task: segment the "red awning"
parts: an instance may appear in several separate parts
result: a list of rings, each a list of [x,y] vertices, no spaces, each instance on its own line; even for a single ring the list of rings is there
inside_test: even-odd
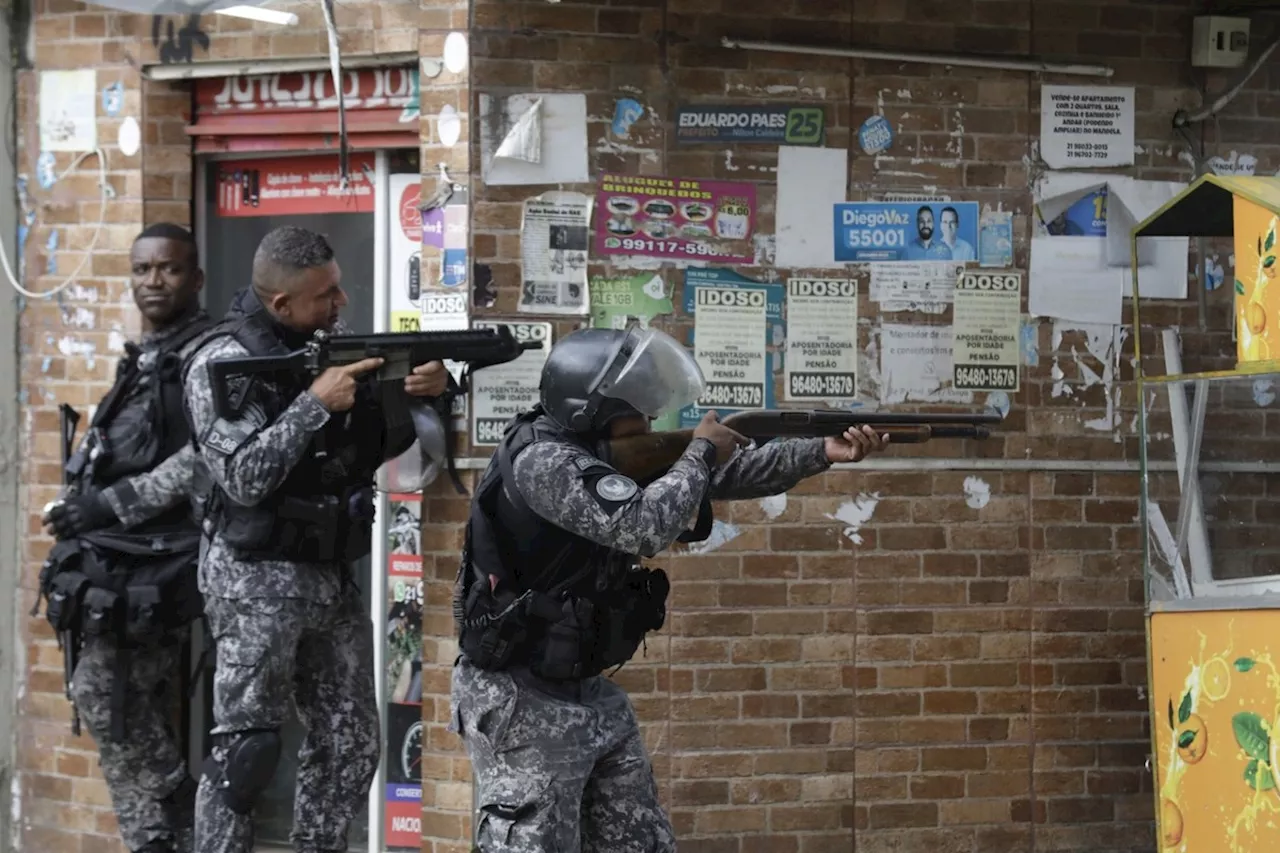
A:
[[[198,80],[195,87],[195,118],[185,131],[194,138],[196,153],[336,150],[338,146],[338,114],[331,76],[327,70]],[[352,70],[345,72],[344,100],[349,147],[356,151],[384,148],[417,148],[419,144],[418,95],[417,75],[414,67]]]

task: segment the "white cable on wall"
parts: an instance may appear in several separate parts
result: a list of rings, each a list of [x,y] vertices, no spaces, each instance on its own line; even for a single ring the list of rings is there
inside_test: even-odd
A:
[[[78,266],[60,283],[47,291],[37,292],[26,290],[16,277],[4,246],[4,241],[0,239],[0,265],[9,284],[18,292],[27,298],[40,299],[49,299],[60,293],[76,282],[92,256],[98,240],[104,227],[106,207],[113,193],[107,181],[107,155],[100,147],[93,150],[82,153],[62,172],[55,178],[55,184],[77,169],[88,156],[97,156],[99,165],[100,210],[93,236]]]

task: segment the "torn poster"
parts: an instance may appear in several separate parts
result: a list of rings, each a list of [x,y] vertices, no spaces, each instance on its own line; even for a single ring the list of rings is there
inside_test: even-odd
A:
[[[986,272],[970,271],[962,275],[956,289],[953,318],[953,387],[958,390],[989,391],[1015,391],[1019,388],[1022,273],[1015,271]]]
[[[880,378],[879,399],[882,404],[910,402],[965,404],[972,402],[972,393],[949,388],[953,370],[952,331],[949,326],[930,325],[882,324],[880,331]]]
[[[1134,164],[1135,118],[1135,87],[1043,85],[1042,92],[1040,142],[1040,156],[1047,165],[1054,169],[1128,166]]]
[[[39,85],[39,118],[40,150],[52,152],[88,152],[97,148],[96,110],[98,99],[95,70],[79,70],[41,71]]]
[[[941,313],[953,300],[956,283],[965,265],[945,261],[941,262],[875,263],[870,265],[870,298],[879,304],[882,312],[922,311],[928,313]]]
[[[681,411],[681,427],[694,426],[707,409],[774,408],[774,377],[777,361],[775,356],[784,344],[785,332],[782,319],[785,290],[783,284],[764,284],[727,270],[694,268],[685,271],[684,312],[694,317],[695,325],[692,344],[708,386],[703,400]],[[762,304],[766,321],[762,324],[755,319]]]
[[[539,401],[539,385],[542,369],[552,345],[552,325],[548,323],[474,321],[473,327],[477,329],[495,329],[503,325],[510,329],[517,342],[542,341],[543,347],[537,350],[527,350],[512,362],[488,367],[475,373],[471,379],[473,405],[472,446],[494,446],[500,443],[506,424],[514,417],[532,408]]]
[[[527,200],[524,204],[521,234],[522,282],[518,310],[523,313],[566,314],[587,315],[587,270],[592,199],[585,194],[568,192],[550,192]]]
[[[846,200],[847,151],[843,149],[784,146],[779,148],[777,175],[776,233],[777,237],[776,264],[780,267],[792,269],[828,269],[836,267],[834,237],[830,224],[830,210]]]
[[[662,276],[658,271],[627,276],[592,276],[589,287],[591,326],[595,328],[624,329],[631,319],[638,320],[641,326],[647,328],[653,317],[672,313],[675,309]]]
[[[784,366],[786,399],[793,401],[816,400],[851,400],[857,397],[857,338],[858,298],[856,282],[846,279],[828,279],[820,280],[793,278],[787,281],[787,317],[788,331]]]
[[[524,94],[501,97],[482,94],[479,101],[480,113],[479,123],[482,179],[489,186],[514,185],[582,183],[589,182],[586,96],[582,94]]]
[[[602,178],[597,202],[596,251],[601,256],[622,255],[749,264],[756,258],[752,235],[755,221],[756,190],[753,184],[687,180],[662,177],[642,177],[606,174]]]

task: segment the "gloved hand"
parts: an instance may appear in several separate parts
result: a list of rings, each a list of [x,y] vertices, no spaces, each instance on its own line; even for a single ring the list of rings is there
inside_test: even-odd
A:
[[[100,491],[93,491],[56,504],[49,509],[42,520],[47,529],[52,528],[53,535],[59,539],[68,539],[99,528],[107,526],[116,521],[115,512]]]

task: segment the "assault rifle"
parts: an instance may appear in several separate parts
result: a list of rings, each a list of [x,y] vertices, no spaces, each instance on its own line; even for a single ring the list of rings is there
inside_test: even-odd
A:
[[[81,736],[81,724],[79,714],[72,695],[72,683],[79,659],[81,639],[77,626],[59,633],[58,640],[63,653],[64,669],[64,684],[65,696],[71,704],[71,729],[74,736]],[[74,442],[80,416],[78,412],[68,404],[64,403],[59,406],[59,413],[62,467],[66,496],[70,496],[74,489],[76,479],[72,472],[70,463],[74,452]]]
[[[495,329],[355,335],[333,335],[319,330],[302,349],[278,355],[233,357],[210,360],[208,369],[215,410],[219,417],[230,419],[239,413],[259,377],[273,375],[305,376],[314,378],[329,368],[353,364],[368,358],[380,357],[385,361],[372,375],[382,388],[384,402],[392,402],[387,398],[414,368],[432,361],[454,361],[465,365],[457,382],[451,376],[446,392],[432,405],[444,428],[448,470],[459,493],[465,494],[454,465],[451,429],[452,398],[467,392],[470,374],[477,370],[513,361],[526,351],[543,348],[540,341],[518,342],[508,327],[499,326]],[[232,377],[248,377],[233,394],[230,390]]]
[[[864,412],[837,410],[749,410],[734,413],[722,419],[722,423],[746,437],[758,442],[785,437],[828,437],[841,435],[850,427],[873,426],[879,434],[889,434],[891,444],[915,444],[937,439],[953,438],[982,440],[990,436],[989,426],[1001,422],[1000,413],[990,412],[980,414],[939,412],[917,413],[891,412]],[[694,430],[647,434],[612,440],[601,444],[601,459],[621,472],[641,482],[650,481],[663,473],[680,458],[693,438]]]

